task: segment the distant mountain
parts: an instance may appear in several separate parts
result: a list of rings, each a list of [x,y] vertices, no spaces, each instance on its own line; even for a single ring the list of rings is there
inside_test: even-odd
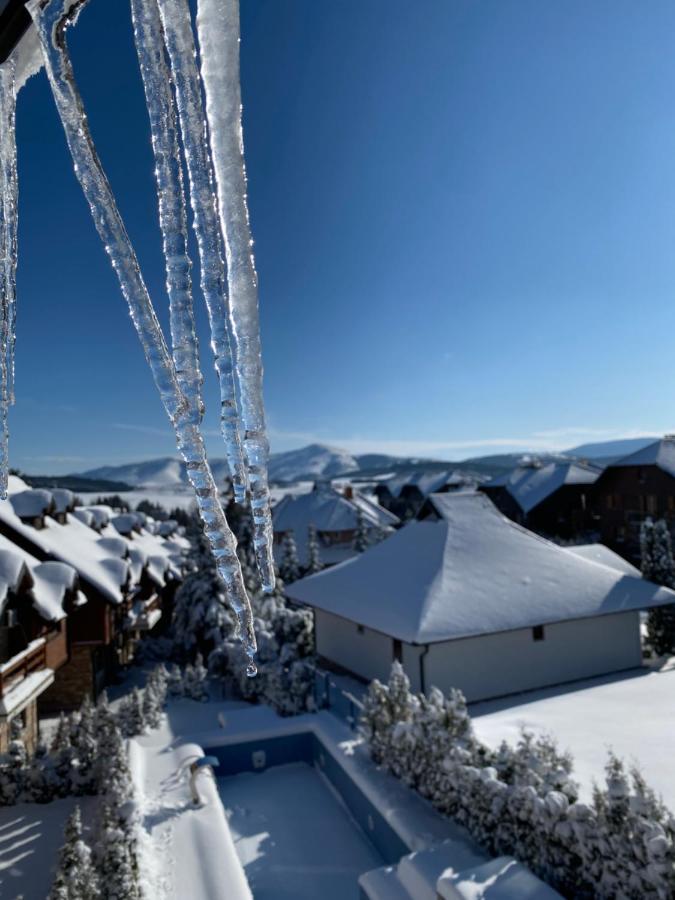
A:
[[[582,445],[562,454],[546,453],[512,453],[471,458],[456,462],[415,457],[401,457],[375,453],[354,455],[342,449],[315,443],[302,448],[272,455],[269,464],[269,476],[271,481],[279,483],[347,476],[365,481],[387,473],[400,474],[417,469],[424,469],[429,471],[454,470],[490,477],[504,473],[514,468],[525,455],[533,455],[545,463],[574,458],[585,458],[602,465],[642,448],[653,441],[652,437]],[[134,487],[173,488],[188,484],[184,464],[171,456],[124,465],[99,467],[71,477],[76,477],[125,483]],[[225,458],[211,460],[212,471],[217,482],[222,483],[228,476],[228,467]]]
[[[269,475],[271,480],[285,482],[326,477],[332,477],[359,470],[358,460],[346,451],[318,444],[314,444],[300,449],[272,455],[269,464]],[[177,458],[166,457],[135,463],[96,468],[80,474],[85,478],[121,481],[136,487],[170,488],[188,484],[184,463]],[[211,459],[211,466],[216,482],[222,482],[228,475],[229,470],[226,459]]]
[[[584,444],[567,451],[566,455],[587,459],[606,465],[623,457],[633,453],[655,442],[657,437],[644,437],[640,438],[624,439],[610,441]]]
[[[360,469],[356,458],[344,450],[320,444],[311,444],[303,448],[282,453],[272,454],[269,464],[269,480],[290,482],[305,479],[328,477],[333,477]]]

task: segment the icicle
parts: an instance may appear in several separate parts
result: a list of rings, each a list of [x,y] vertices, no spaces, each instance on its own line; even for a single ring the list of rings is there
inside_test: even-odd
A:
[[[167,286],[170,303],[170,320],[173,358],[179,385],[185,396],[195,404],[192,412],[195,422],[201,422],[204,410],[201,394],[202,379],[193,308],[190,270],[191,266],[187,245],[187,222],[178,139],[176,117],[158,10],[154,2],[131,0],[131,6],[135,40],[150,121],[159,207],[159,218],[166,264]]]
[[[11,59],[0,66],[0,257],[1,261],[0,282],[0,496],[3,500],[7,496],[9,457],[8,407],[13,400],[13,363],[16,280],[18,205],[15,127],[16,92],[15,81],[15,62]]]
[[[219,377],[221,397],[221,427],[232,477],[235,498],[240,504],[245,501],[248,481],[242,452],[228,318],[227,285],[221,234],[215,199],[214,179],[207,145],[199,75],[194,58],[195,50],[188,6],[181,0],[159,0],[159,10],[173,75],[182,137],[184,146],[194,225],[200,259],[201,289],[207,306],[216,368]],[[146,0],[145,6],[153,7],[158,0]]]
[[[225,240],[230,304],[234,323],[235,351],[254,528],[254,543],[264,588],[269,591],[274,588],[274,568],[272,552],[272,525],[267,473],[269,446],[266,434],[262,388],[262,367],[259,322],[257,277],[254,263],[248,211],[241,117],[241,94],[239,74],[239,0],[198,0],[197,25],[201,57],[201,71],[206,97],[206,108],[217,191],[219,211]]]
[[[78,0],[69,12],[64,12],[72,0],[50,0],[44,5],[38,0],[29,0],[27,6],[36,26],[51,87],[73,160],[75,171],[92,214],[97,229],[117,275],[132,318],[166,410],[174,426],[179,449],[186,463],[188,477],[195,491],[199,509],[219,573],[225,584],[228,598],[238,618],[245,650],[250,660],[249,672],[253,674],[256,644],[251,611],[236,550],[236,542],[223,513],[216,486],[207,459],[202,435],[190,412],[197,404],[186,399],[179,385],[172,359],[169,353],[133,249],[96,151],[76,84],[65,41],[66,27],[73,22],[87,0]]]

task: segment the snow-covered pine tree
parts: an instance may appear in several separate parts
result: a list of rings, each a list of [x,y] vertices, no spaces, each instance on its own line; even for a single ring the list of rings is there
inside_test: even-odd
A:
[[[166,699],[168,682],[168,674],[164,665],[160,664],[153,669],[148,677],[143,696],[143,714],[148,728],[157,728],[161,723],[162,715]]]
[[[55,799],[58,795],[58,778],[55,771],[53,758],[49,753],[47,746],[39,742],[32,757],[26,768],[24,779],[23,798],[26,802],[47,803]]]
[[[118,725],[124,737],[131,737],[139,735],[143,733],[145,726],[145,722],[143,712],[143,698],[139,689],[135,686],[131,693],[127,694],[120,705],[117,717]]]
[[[135,846],[132,829],[124,824],[115,808],[109,801],[104,806],[99,839],[96,848],[96,859],[101,885],[101,900],[141,900],[142,895],[139,883]]]
[[[91,851],[83,839],[80,809],[76,807],[67,820],[64,832],[64,844],[60,852],[59,863],[55,879],[48,900],[97,900],[101,897],[98,877],[91,860]]]
[[[315,574],[323,569],[323,565],[320,558],[320,551],[317,533],[315,526],[310,524],[308,528],[308,534],[307,551],[308,555],[305,573],[307,575]]]
[[[363,703],[363,708],[360,720],[360,729],[368,745],[371,756],[378,765],[384,764],[389,749],[391,732],[393,725],[390,710],[387,686],[381,683],[377,678],[370,682]]]
[[[198,653],[194,665],[188,664],[185,670],[183,680],[183,693],[185,697],[200,702],[207,702],[209,698],[208,683],[208,671],[204,665],[202,655]]]
[[[23,742],[15,740],[10,742],[7,752],[0,761],[0,805],[13,805],[19,800],[24,790],[27,771],[26,764],[26,751]]]
[[[300,566],[295,538],[292,531],[288,531],[283,535],[281,559],[279,565],[279,575],[286,584],[292,583],[300,578]]]
[[[175,698],[182,697],[184,694],[184,685],[183,672],[177,664],[173,664],[170,669],[168,675],[167,691],[169,696]]]
[[[75,792],[77,777],[77,756],[76,751],[71,742],[71,725],[69,720],[62,711],[59,718],[59,722],[50,748],[54,763],[54,769],[58,780],[60,796],[67,796]]]
[[[176,593],[172,624],[175,650],[182,658],[192,660],[198,652],[207,659],[212,651],[220,647],[234,633],[235,625],[227,607],[223,582],[218,574],[216,564],[203,534],[200,534],[191,557],[193,569],[187,576]]]
[[[675,587],[675,562],[673,558],[671,539],[667,523],[662,519],[655,523],[649,518],[643,522],[640,535],[641,553],[641,567],[643,578],[666,587]],[[647,642],[657,656],[675,653],[675,605],[652,607],[647,616]]]
[[[359,508],[357,514],[357,522],[354,540],[354,550],[359,553],[363,552],[368,548],[370,541],[365,516],[361,508]]]
[[[71,721],[71,740],[78,762],[77,769],[74,775],[74,786],[78,794],[92,794],[96,792],[97,784],[97,776],[96,772],[98,743],[96,733],[96,720],[95,711],[90,698],[86,697],[80,708],[77,728],[73,730]]]

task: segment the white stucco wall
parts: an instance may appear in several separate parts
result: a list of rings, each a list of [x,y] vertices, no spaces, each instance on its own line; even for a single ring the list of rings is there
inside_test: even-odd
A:
[[[612,615],[545,626],[545,640],[534,642],[531,628],[431,645],[425,655],[422,647],[402,644],[402,661],[413,691],[421,691],[420,660],[423,656],[426,690],[434,684],[446,693],[452,686],[461,689],[469,701],[481,700],[640,666],[642,662],[639,634],[639,612],[627,612]],[[368,680],[375,678],[387,681],[394,657],[394,643],[391,638],[369,629],[360,632],[356,624],[316,609],[315,613],[316,647],[319,655]]]
[[[368,680],[374,679],[387,680],[393,659],[393,640],[389,637],[365,628],[360,633],[356,624],[320,610],[315,610],[315,634],[316,650],[318,654],[338,664],[351,672]]]
[[[461,689],[470,702],[640,666],[642,662],[639,635],[639,612],[627,612],[619,614],[547,625],[543,641],[533,641],[532,628],[432,645],[425,659],[426,688],[435,685],[445,692],[453,686]]]

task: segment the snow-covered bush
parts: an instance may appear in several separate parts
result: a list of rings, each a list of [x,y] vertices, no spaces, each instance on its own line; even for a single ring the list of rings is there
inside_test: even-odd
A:
[[[123,700],[120,705],[117,717],[117,722],[122,734],[126,737],[130,737],[142,734],[144,732],[146,724],[143,709],[143,697],[138,687],[134,687],[131,692]]]
[[[663,519],[655,523],[649,518],[642,523],[640,535],[641,555],[641,570],[644,578],[657,584],[672,588],[675,587],[675,562],[673,558],[671,539],[667,524]],[[657,656],[675,653],[675,606],[667,605],[650,609],[647,618],[647,642]]]
[[[668,900],[675,896],[675,820],[635,770],[627,774],[621,761],[610,755],[605,774],[605,786],[595,788],[592,804],[580,803],[570,755],[559,751],[553,739],[523,731],[515,747],[504,742],[495,753],[475,738],[464,699],[458,690],[446,697],[433,687],[427,696],[413,696],[400,664],[394,663],[388,685],[372,681],[365,699],[361,728],[373,759],[422,793],[441,811],[461,823],[488,852],[497,855],[511,854],[567,897],[606,900]]]
[[[167,695],[169,676],[164,664],[159,664],[152,671],[148,677],[143,696],[143,715],[148,728],[156,728],[160,726]]]

